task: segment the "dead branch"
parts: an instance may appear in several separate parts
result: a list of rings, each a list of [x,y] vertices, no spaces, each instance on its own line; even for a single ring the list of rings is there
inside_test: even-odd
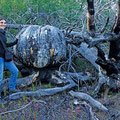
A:
[[[83,72],[78,73],[64,72],[64,74],[68,75],[72,78],[77,79],[79,79],[80,82],[85,82],[94,80],[93,81],[95,80],[93,77],[85,75]]]
[[[117,34],[117,35],[113,33],[109,34],[105,33],[107,34],[101,34],[98,39],[98,37],[97,37],[93,39],[91,39],[91,42],[88,42],[89,46],[90,47],[94,47],[94,46],[103,42],[107,42],[116,41],[120,39],[120,34]]]
[[[66,80],[70,81],[69,82],[69,84],[68,84],[63,87],[59,87],[46,89],[40,89],[36,91],[32,91],[26,92],[28,91],[24,92],[20,92],[12,94],[5,98],[8,98],[9,96],[9,99],[17,99],[23,96],[24,95],[25,96],[29,96],[33,97],[33,96],[37,97],[42,96],[46,96],[53,95],[60,92],[70,89],[73,87],[77,86],[76,85],[73,80],[71,80],[70,78]]]
[[[120,115],[120,111],[116,112],[118,113],[113,114],[109,120],[117,120],[118,117],[119,119]]]
[[[111,33],[107,33],[101,34],[96,33],[94,37],[91,37],[89,33],[85,32],[84,33],[80,32],[75,32],[73,31],[66,37],[71,38],[73,39],[67,40],[67,43],[71,44],[78,45],[83,42],[86,42],[89,46],[90,47],[94,47],[94,46],[104,42],[116,41],[120,39],[120,34]]]
[[[103,105],[99,102],[94,99],[89,95],[85,93],[77,92],[72,91],[68,92],[71,93],[69,94],[75,97],[89,101],[93,106],[98,108],[99,109],[103,111],[108,111],[108,109]]]
[[[99,77],[98,84],[95,89],[94,92],[97,96],[97,92],[98,94],[101,88],[104,83],[108,83],[106,82],[109,81],[109,77],[106,76],[101,73],[101,70],[99,70]]]
[[[86,59],[98,70],[99,70],[99,67],[95,62],[97,58],[97,50],[94,48],[88,48],[88,45],[86,43],[82,43],[79,48],[74,45],[72,45],[73,49],[75,49],[77,51]]]
[[[105,25],[100,32],[101,33],[103,33],[105,30],[109,22],[109,17],[108,17]]]
[[[109,58],[113,58],[117,60],[119,60],[119,52],[117,51],[120,51],[119,43],[120,45],[119,39],[116,41],[111,41],[110,43],[110,47]],[[118,7],[117,20],[116,24],[114,26],[113,30],[115,34],[119,34],[120,28],[120,0],[118,0],[118,5],[117,3]],[[115,49],[114,50],[114,48],[115,48]]]
[[[18,109],[8,111],[4,112],[1,112],[0,115],[8,114],[9,113],[13,113],[24,109],[29,106],[34,102],[38,102],[36,103],[40,102],[46,104],[46,102],[45,101],[33,99],[32,101],[31,101],[27,104],[23,106]]]
[[[92,112],[92,107],[87,103],[85,101],[83,102],[78,102],[76,99],[74,102],[75,105],[83,105],[89,109],[88,114],[90,115],[88,115],[90,120],[92,119],[93,120],[99,120],[94,114],[93,110]]]
[[[7,24],[6,27],[8,29],[19,29],[30,26],[36,26],[38,25],[33,25],[29,24],[31,25],[27,24],[29,25],[25,24],[27,25],[19,24]]]
[[[118,0],[118,10],[117,17],[117,21],[114,27],[114,33],[118,34],[120,30],[120,0]]]

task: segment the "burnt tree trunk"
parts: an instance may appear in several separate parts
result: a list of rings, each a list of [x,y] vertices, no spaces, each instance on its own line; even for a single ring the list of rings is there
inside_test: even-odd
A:
[[[87,11],[87,26],[88,32],[90,32],[92,36],[95,32],[95,27],[94,14],[95,13],[94,8],[94,0],[87,0],[87,5],[88,3],[87,8],[88,6]]]
[[[101,46],[97,44],[97,45],[94,46],[98,49],[98,55],[97,53],[98,59],[97,57],[96,63],[101,66],[99,69],[99,79],[98,85],[95,90],[95,93],[99,93],[98,92],[103,84],[104,83],[108,83],[106,84],[113,88],[115,88],[119,87],[118,82],[119,84],[119,78],[118,78],[115,76],[119,73],[119,68],[116,66],[119,65],[113,62],[115,61],[110,61],[106,59],[104,51],[99,47]],[[94,33],[92,32],[95,32],[94,14],[94,1],[92,0],[88,1],[90,0],[87,0],[88,6],[88,17],[87,16],[88,21],[88,25],[87,29],[88,27],[88,32],[92,33],[92,35],[91,33],[92,37],[96,37]],[[120,49],[119,45],[120,47],[120,45],[118,41],[111,41],[111,44],[110,49],[111,47],[110,54],[109,53],[110,57],[113,56],[111,57],[116,56],[113,58],[119,58],[119,52],[118,50]],[[115,28],[117,32],[119,28],[119,10],[118,12],[118,19],[116,27]],[[89,17],[90,16],[89,14],[91,14],[92,17]],[[106,77],[106,75],[108,76],[110,77]],[[100,69],[101,67],[103,70]],[[119,1],[118,4],[119,6]],[[89,22],[92,21],[94,22]],[[106,71],[106,74],[103,73],[105,73]],[[116,75],[114,75],[115,73]],[[105,72],[104,71],[105,69]]]
[[[115,40],[117,41],[111,41],[110,44],[110,49],[109,56],[110,60],[112,58],[116,59],[119,63],[120,59],[120,40]],[[120,32],[120,0],[118,0],[118,10],[117,17],[117,21],[114,27],[113,31],[116,35],[117,34]]]
[[[19,28],[17,29],[24,27],[17,36],[19,36],[18,44],[14,47],[14,54],[21,63],[25,66],[26,66],[28,74],[26,73],[27,75],[31,74],[36,68],[36,71],[40,71],[41,76],[43,75],[43,79],[47,76],[47,72],[43,74],[42,74],[42,70],[45,68],[50,68],[54,66],[58,66],[59,63],[65,59],[66,59],[67,48],[67,44],[72,44],[71,47],[81,54],[84,57],[100,72],[99,68],[99,64],[104,70],[108,71],[106,75],[110,77],[111,73],[108,74],[109,70],[114,70],[114,71],[118,70],[117,72],[119,71],[114,62],[108,61],[106,60],[104,52],[102,50],[98,44],[102,41],[111,41],[111,45],[110,54],[113,45],[111,40],[115,40],[119,39],[120,37],[119,38],[120,35],[115,32],[116,31],[118,31],[119,25],[119,13],[118,11],[118,16],[117,23],[115,28],[114,33],[118,34],[117,35],[109,33],[107,34],[101,34],[95,33],[95,27],[94,12],[95,14],[94,7],[94,0],[87,0],[88,7],[87,12],[87,28],[89,33],[77,32],[75,32],[71,30],[68,35],[63,34],[64,32],[55,27],[47,25],[46,26],[30,25],[32,26],[24,25],[8,25],[7,28]],[[56,78],[57,77],[53,75],[52,77],[55,78],[53,82],[57,80],[60,81]],[[116,45],[118,45],[116,48],[119,50],[119,44],[115,41]],[[106,78],[103,75],[101,78],[102,80],[103,78],[106,83]],[[119,57],[118,53],[119,53],[116,49],[116,56]],[[91,46],[95,46],[97,48],[87,48]],[[67,42],[66,38],[69,39]],[[44,71],[48,71],[47,69]],[[25,71],[22,69],[21,69],[21,70]],[[100,57],[100,62],[99,60]],[[97,58],[97,63],[96,61]],[[29,66],[29,71],[28,69]],[[108,69],[105,68],[110,68]],[[51,82],[51,77],[50,80]]]

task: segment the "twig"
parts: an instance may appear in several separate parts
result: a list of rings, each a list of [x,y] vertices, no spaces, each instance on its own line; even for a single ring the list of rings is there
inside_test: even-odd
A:
[[[84,101],[82,102],[78,102],[76,99],[74,102],[75,105],[81,104],[79,105],[85,105],[86,108],[87,106],[89,110],[89,114],[88,112],[89,116],[90,120],[91,120],[92,117],[92,120],[99,120],[94,114],[94,112],[92,112],[92,108],[89,104]]]
[[[85,93],[79,92],[75,92],[71,90],[69,93],[71,93],[69,94],[75,97],[89,101],[92,105],[103,111],[108,111],[108,109],[103,105],[99,102],[91,97],[91,96]]]
[[[0,115],[11,113],[19,111],[26,108],[27,107],[33,102],[35,101],[36,102],[40,102],[45,104],[47,103],[41,100],[39,100],[33,99],[33,100],[24,106],[21,107],[21,108],[14,110],[12,110],[0,113]]]

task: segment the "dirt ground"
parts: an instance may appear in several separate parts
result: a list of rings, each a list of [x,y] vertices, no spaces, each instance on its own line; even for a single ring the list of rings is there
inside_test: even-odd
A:
[[[64,92],[56,94],[57,95],[49,96],[41,97],[41,96],[33,98],[31,97],[27,97],[23,96],[23,97],[17,100],[15,100],[7,101],[9,102],[5,105],[0,105],[0,120],[90,120],[90,115],[88,110],[85,106],[81,105],[75,105],[73,104],[75,99],[79,100],[77,101],[82,101],[82,100],[72,97],[69,93],[69,91],[64,91]],[[103,95],[102,93],[100,98],[94,98],[104,104],[109,110],[109,112],[108,113],[104,112],[101,111],[91,105],[94,113],[97,118],[99,118],[99,120],[120,120],[120,117],[111,119],[111,116],[118,112],[119,110],[120,112],[120,91],[118,91],[113,93],[111,92],[105,96],[104,93]],[[49,86],[48,85],[42,84],[41,85],[37,85],[36,84],[35,89],[44,89]],[[24,91],[28,91],[33,89],[32,85],[28,87],[21,90]],[[72,90],[77,91],[77,87]],[[89,94],[91,94],[89,90],[86,92]],[[3,113],[6,112],[8,113]]]

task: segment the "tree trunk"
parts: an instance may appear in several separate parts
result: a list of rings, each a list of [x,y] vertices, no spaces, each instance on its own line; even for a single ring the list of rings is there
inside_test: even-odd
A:
[[[110,43],[110,47],[109,58],[111,59],[113,58],[116,59],[119,63],[120,59],[120,41],[118,40],[114,41],[111,41]],[[118,0],[118,10],[117,17],[117,21],[114,27],[113,31],[116,35],[117,34],[120,32],[120,0]]]
[[[18,44],[15,46],[14,47],[14,54],[18,59],[20,62],[27,66],[38,68],[41,68],[49,66],[53,66],[57,64],[58,64],[58,62],[66,57],[66,42],[63,34],[59,29],[52,26],[47,25],[43,27],[39,26],[35,25],[37,26],[30,26],[26,28],[23,28],[17,36],[19,36]]]
[[[87,8],[88,6],[87,11],[87,26],[88,32],[92,33],[90,34],[93,35],[95,31],[95,27],[94,14],[95,13],[94,10],[94,0],[87,0],[87,5],[88,3]]]

